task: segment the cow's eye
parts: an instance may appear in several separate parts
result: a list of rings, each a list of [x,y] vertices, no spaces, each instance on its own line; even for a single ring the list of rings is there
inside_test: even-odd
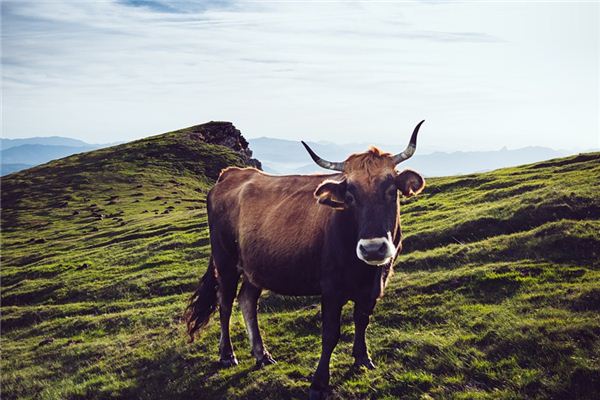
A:
[[[351,205],[355,203],[355,197],[351,194],[353,193],[347,192],[345,196],[345,203],[349,205]]]
[[[385,194],[387,199],[392,201],[397,199],[397,190],[396,186],[392,185],[386,190]]]

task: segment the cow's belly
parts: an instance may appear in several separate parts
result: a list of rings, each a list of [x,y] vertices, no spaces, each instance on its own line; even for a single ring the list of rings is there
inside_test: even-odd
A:
[[[316,295],[320,293],[320,267],[322,238],[306,220],[301,223],[299,217],[293,218],[288,209],[286,212],[263,214],[263,219],[255,219],[257,214],[249,214],[245,218],[247,223],[241,226],[238,236],[241,266],[250,281],[257,286],[285,295]]]
[[[319,267],[316,262],[307,257],[292,257],[288,258],[284,257],[275,258],[264,254],[258,254],[254,253],[251,257],[246,253],[246,257],[242,256],[241,265],[244,274],[250,282],[259,287],[284,295],[295,295],[299,296],[306,295],[316,295],[320,294],[320,280]]]

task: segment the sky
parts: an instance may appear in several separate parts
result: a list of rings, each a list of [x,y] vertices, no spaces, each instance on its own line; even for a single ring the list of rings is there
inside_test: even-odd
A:
[[[577,151],[600,147],[600,31],[600,2],[443,1],[248,1],[126,0],[118,1],[2,0],[2,136],[7,138],[60,135],[97,143],[128,141],[213,120],[232,121],[247,138],[266,137],[312,141],[393,143],[406,142],[415,124],[425,118],[419,144],[438,150],[488,150],[540,146]]]

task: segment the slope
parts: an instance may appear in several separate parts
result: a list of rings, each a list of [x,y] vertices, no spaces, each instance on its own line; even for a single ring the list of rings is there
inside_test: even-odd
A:
[[[267,344],[279,363],[259,371],[254,370],[240,313],[235,311],[232,323],[233,340],[241,365],[224,371],[217,367],[218,324],[212,323],[201,339],[188,346],[180,317],[187,299],[206,266],[209,251],[204,196],[223,165],[242,163],[240,157],[226,147],[206,144],[185,130],[70,157],[3,178],[2,196],[2,388],[5,398],[75,399],[79,398],[206,399],[237,398],[283,399],[304,398],[320,349],[318,298],[286,298],[266,293],[261,301],[261,323]],[[384,298],[378,306],[367,335],[377,371],[351,372],[351,307],[345,307],[342,338],[333,358],[332,398],[592,398],[600,381],[600,276],[598,259],[600,218],[600,154],[595,153],[480,174],[429,180],[425,194],[402,205],[405,249]]]

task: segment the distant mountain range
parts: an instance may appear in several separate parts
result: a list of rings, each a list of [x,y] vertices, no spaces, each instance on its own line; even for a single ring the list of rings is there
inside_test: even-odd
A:
[[[0,170],[2,176],[74,154],[90,151],[113,145],[115,143],[103,144],[90,144],[80,140],[65,137],[55,136],[49,137],[37,137],[17,139],[9,139],[1,138],[0,143],[1,150],[0,153],[1,165]]]
[[[493,151],[443,152],[419,147],[415,156],[402,165],[406,168],[412,168],[427,176],[444,176],[479,172],[540,161],[569,155],[573,152],[542,147],[527,147],[513,150],[504,149]],[[80,140],[64,137],[55,136],[51,137],[36,137],[20,139],[1,139],[1,176],[74,154],[110,146],[114,144],[90,144]],[[322,171],[309,157],[299,141],[263,137],[248,140],[254,157],[261,161],[264,171],[275,174],[304,174]],[[329,142],[309,142],[309,144],[318,154],[324,158],[336,161],[344,160],[349,154],[365,151],[370,145],[366,143],[340,144]],[[383,150],[396,153],[404,149],[404,145],[379,145]]]
[[[405,168],[412,168],[427,176],[443,176],[464,174],[487,171],[499,168],[520,165],[569,155],[573,152],[542,147],[527,147],[513,150],[503,149],[495,151],[436,152],[428,152],[426,148],[417,147],[417,154],[401,166]],[[302,174],[323,171],[314,164],[299,141],[264,138],[248,139],[254,157],[261,161],[264,170],[271,173],[280,174]],[[327,142],[307,142],[322,158],[334,161],[343,161],[349,154],[366,151],[369,147],[369,143],[339,144]],[[382,150],[395,153],[402,151],[406,145],[378,145]]]
[[[61,146],[80,147],[84,147],[95,146],[80,140],[65,137],[55,136],[51,136],[49,137],[34,137],[28,138],[10,139],[4,138],[0,139],[0,147],[4,150],[14,147],[17,147],[23,145],[38,145]]]

